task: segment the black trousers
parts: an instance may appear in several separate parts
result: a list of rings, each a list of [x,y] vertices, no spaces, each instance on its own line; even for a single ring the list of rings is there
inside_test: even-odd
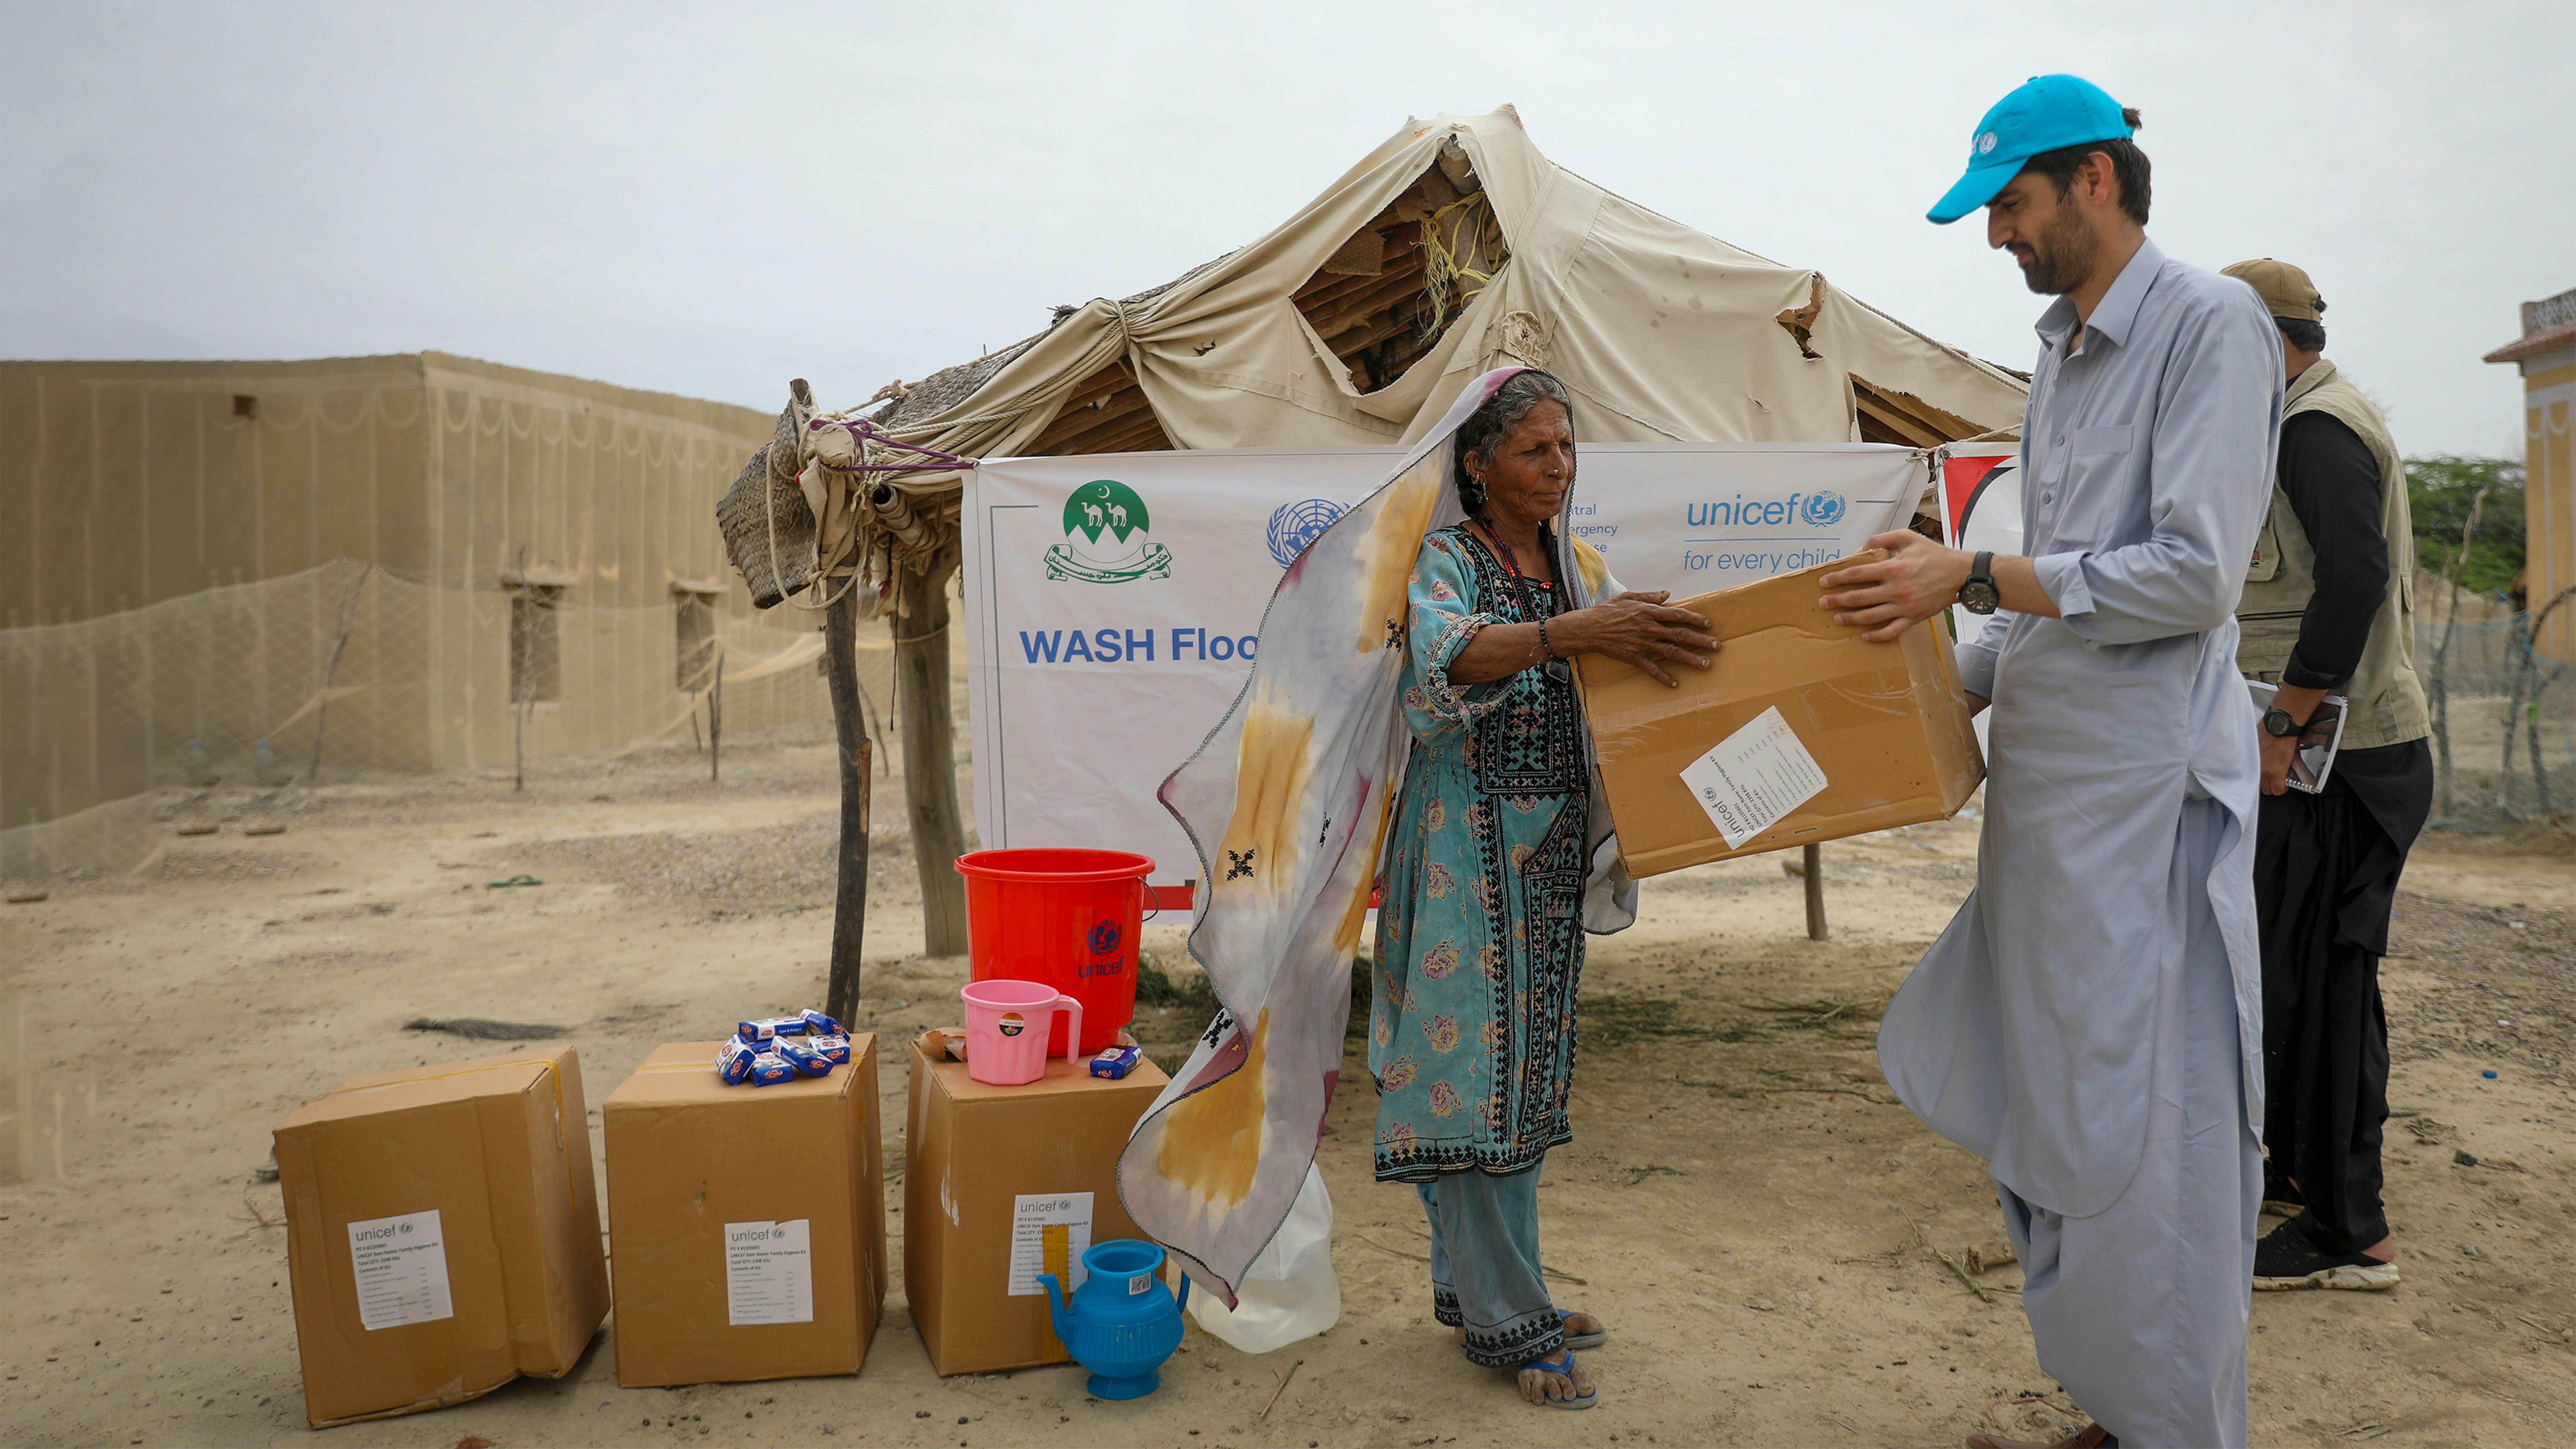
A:
[[[2381,1159],[2389,1066],[2386,1023],[2377,974],[2394,894],[2406,853],[2429,810],[2432,779],[2429,747],[2421,741],[2343,753],[2325,793],[2266,796],[2261,802],[2255,870],[2264,980],[2265,1138],[2273,1170],[2295,1181],[2312,1220],[2335,1251],[2355,1253],[2389,1235],[2382,1199]]]

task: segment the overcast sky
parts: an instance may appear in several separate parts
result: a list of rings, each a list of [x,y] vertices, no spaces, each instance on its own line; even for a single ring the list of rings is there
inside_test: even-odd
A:
[[[1648,207],[1781,262],[1805,266],[1937,337],[2027,368],[2037,304],[1974,221],[1936,229],[1921,214],[1957,173],[1976,117],[2028,74],[2074,70],[2141,110],[2156,176],[2153,234],[2170,254],[2209,266],[2270,254],[2308,267],[2330,305],[2331,353],[2386,405],[2406,451],[2520,452],[2518,380],[2477,358],[2518,333],[2516,303],[2576,286],[2576,158],[2568,131],[2576,4],[2535,3],[1778,4],[970,4],[696,5],[0,4],[0,357],[285,358],[434,349],[774,409],[794,374],[840,405],[1041,328],[1050,304],[1136,291],[1257,237],[1407,120],[1512,103],[1553,160]]]

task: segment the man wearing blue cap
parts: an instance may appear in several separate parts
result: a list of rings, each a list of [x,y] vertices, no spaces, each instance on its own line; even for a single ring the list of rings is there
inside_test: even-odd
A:
[[[2246,1442],[2245,1345],[2262,1161],[2261,973],[2252,873],[2259,764],[2249,692],[2235,670],[2237,595],[2270,495],[2283,392],[2281,343],[2263,305],[2243,283],[2168,259],[2146,235],[2150,167],[2131,138],[2137,118],[2088,81],[2056,74],[2033,79],[1992,108],[1972,133],[1967,171],[1929,215],[1943,224],[1985,207],[1989,244],[2012,252],[2032,290],[2059,298],[2042,314],[2020,466],[2026,557],[1968,554],[1902,531],[1869,540],[1892,558],[1828,574],[1822,604],[1885,640],[1956,602],[1989,619],[1959,650],[1963,683],[1994,714],[1978,887],[1888,1007],[1880,1035],[1881,1066],[1903,1101],[1943,1135],[1988,1159],[2025,1277],[2024,1302],[2041,1361],[2096,1421],[2065,1445],[2204,1449]]]

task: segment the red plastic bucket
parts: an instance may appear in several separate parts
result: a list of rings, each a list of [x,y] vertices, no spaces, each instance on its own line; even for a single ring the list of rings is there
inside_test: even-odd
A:
[[[977,851],[957,858],[954,866],[965,879],[971,980],[1012,979],[1049,985],[1082,1003],[1080,1054],[1104,1050],[1134,1018],[1138,938],[1152,860],[1140,854],[1097,849],[1033,848]],[[1047,1056],[1064,1054],[1068,1027],[1061,1015],[1050,1024]]]

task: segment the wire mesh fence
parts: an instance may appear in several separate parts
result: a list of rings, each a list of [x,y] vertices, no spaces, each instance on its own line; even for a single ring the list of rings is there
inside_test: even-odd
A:
[[[2531,614],[2480,619],[2418,620],[2417,664],[2430,704],[2436,787],[2432,826],[2490,834],[2520,822],[2555,818],[2576,808],[2576,670],[2534,652]]]
[[[539,585],[487,590],[444,586],[343,559],[286,577],[204,591],[144,608],[73,623],[0,630],[0,877],[132,868],[158,847],[154,793],[170,788],[288,790],[366,773],[509,769],[524,760],[614,751],[721,727],[727,738],[822,739],[833,731],[817,616],[783,610],[759,617],[726,617],[698,594],[677,593],[667,608],[585,606]],[[857,660],[863,710],[876,717],[891,700],[893,643],[882,625],[862,626]]]

